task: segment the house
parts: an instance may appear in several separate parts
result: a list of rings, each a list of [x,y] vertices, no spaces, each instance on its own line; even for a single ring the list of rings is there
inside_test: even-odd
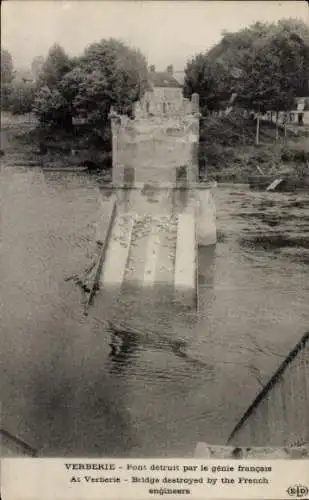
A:
[[[303,97],[295,97],[295,104],[293,108],[289,112],[283,111],[279,111],[278,116],[278,123],[283,123],[286,121],[287,124],[303,125],[308,127],[309,123],[309,96]],[[274,122],[276,121],[276,112],[270,110],[265,116],[265,118]]]
[[[298,123],[302,125],[309,125],[309,96],[303,96],[305,97],[300,97],[296,98],[297,113],[293,112],[295,116],[294,121],[296,117]],[[290,116],[291,122],[292,120],[292,116]],[[289,114],[292,115],[292,113]]]
[[[141,100],[137,104],[135,110],[135,117],[145,117],[151,115],[155,116],[172,115],[179,110],[180,110],[183,105],[183,88],[173,73],[173,66],[171,65],[164,71],[157,72],[154,66],[150,66],[149,73],[149,88]]]

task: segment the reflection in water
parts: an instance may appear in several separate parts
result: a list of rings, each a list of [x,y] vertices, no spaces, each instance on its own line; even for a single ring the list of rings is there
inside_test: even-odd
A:
[[[162,308],[153,310],[144,295],[143,308],[134,308],[136,327],[143,334],[124,336],[119,340],[95,318],[99,300],[84,319],[80,291],[72,281],[63,281],[91,264],[95,251],[93,243],[100,197],[95,179],[86,176],[60,175],[50,178],[34,172],[18,172],[12,169],[1,178],[2,232],[0,291],[2,299],[1,322],[2,426],[10,432],[18,435],[44,455],[143,456],[191,455],[198,440],[223,444],[239,418],[278,365],[308,327],[309,319],[308,251],[309,217],[308,195],[249,192],[241,188],[218,189],[216,196],[218,233],[219,237],[216,247],[199,250],[199,298],[200,314],[198,318],[179,308]],[[177,350],[178,339],[186,344]],[[127,313],[133,315],[127,303]]]
[[[163,350],[171,353],[175,356],[180,358],[187,362],[197,366],[211,368],[208,364],[198,359],[194,359],[187,351],[188,343],[182,340],[172,338],[168,338],[159,332],[152,332],[152,333],[140,331],[132,332],[134,330],[124,329],[120,331],[111,330],[111,341],[110,345],[111,349],[109,356],[113,363],[113,369],[117,371],[122,371],[127,365],[136,360],[138,352],[142,349],[153,348],[157,350]]]
[[[112,336],[110,345],[111,349],[109,356],[112,361],[112,371],[122,372],[136,357],[139,347],[138,337],[131,334],[127,332],[126,334],[124,331],[124,335],[120,335],[116,333],[112,333]]]
[[[215,259],[216,245],[212,245],[208,247],[200,247],[198,254],[198,268],[199,272],[198,277],[198,282],[200,286],[204,286],[208,285],[213,288],[215,277],[215,266],[216,264]]]

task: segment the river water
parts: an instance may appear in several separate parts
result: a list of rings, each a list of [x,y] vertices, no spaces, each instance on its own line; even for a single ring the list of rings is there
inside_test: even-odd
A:
[[[93,256],[93,240],[100,196],[96,182],[93,178],[70,174],[44,174],[34,171],[19,171],[11,169],[2,172],[1,192],[2,218],[1,243],[1,377],[2,427],[19,436],[46,456],[191,456],[198,441],[224,444],[234,426],[283,358],[298,341],[309,325],[309,194],[254,193],[242,186],[220,187],[215,194],[217,211],[218,245],[200,253],[200,314],[197,318],[185,312],[172,310],[158,314],[144,304],[139,316],[140,328],[161,325],[155,338],[145,337],[124,349],[121,356],[110,356],[110,336],[98,316],[95,304],[87,319],[83,317],[81,290],[71,281],[64,281],[66,277],[85,268]],[[188,341],[187,356],[178,358],[168,347],[160,330],[164,331],[165,322],[172,334]]]

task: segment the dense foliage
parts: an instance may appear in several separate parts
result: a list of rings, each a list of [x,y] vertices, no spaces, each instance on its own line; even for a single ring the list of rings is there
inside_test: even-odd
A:
[[[43,56],[36,56],[33,60],[31,64],[31,72],[34,80],[38,85],[39,83],[39,81],[41,73],[42,73],[45,61]]]
[[[14,114],[21,114],[30,113],[33,108],[36,91],[35,83],[27,79],[19,78],[15,78],[13,81],[11,90],[10,99],[10,103],[9,107],[10,111]]]
[[[9,109],[10,101],[10,97],[12,90],[12,84],[14,77],[14,71],[12,59],[11,54],[5,49],[1,48],[1,108],[5,110]]]
[[[57,88],[59,83],[66,73],[68,73],[72,68],[72,63],[69,57],[65,52],[63,48],[57,44],[54,44],[50,49],[47,57],[45,61],[40,65],[40,60],[36,59],[32,64],[34,65],[34,69],[38,71],[38,84],[40,88],[45,86],[51,89]]]
[[[195,92],[199,94],[200,100],[200,108],[202,113],[205,114],[209,111],[213,111],[219,109],[222,102],[229,98],[230,90],[229,92],[228,72],[222,63],[215,61],[211,63],[203,54],[199,54],[189,62],[186,69],[186,75],[184,87],[184,97],[190,97]]]
[[[30,79],[20,78],[14,70],[12,58],[7,50],[1,48],[1,108],[19,114],[33,110],[42,124],[69,131],[73,130],[74,121],[81,121],[95,131],[105,130],[111,107],[131,116],[134,102],[141,98],[148,85],[147,61],[139,50],[134,49],[115,39],[104,39],[99,42],[89,45],[80,57],[70,57],[58,43],[51,47],[46,58],[38,55],[32,62]],[[309,27],[301,21],[289,19],[270,24],[256,23],[235,33],[224,32],[220,42],[207,52],[195,55],[188,63],[185,70],[184,95],[189,98],[194,93],[200,94],[200,106],[203,114],[227,108],[233,102],[251,111],[275,111],[288,110],[295,107],[295,97],[309,95]]]
[[[16,71],[14,68],[11,54],[5,49],[1,49],[1,109],[5,111],[10,111],[16,114],[22,114],[30,112],[33,107],[36,90],[34,83],[32,80],[31,75],[28,71]]]
[[[125,113],[130,113],[134,102],[140,99],[147,86],[147,62],[143,55],[137,50],[133,49],[114,39],[102,40],[87,47],[82,56],[71,60],[66,56],[63,50],[56,46],[52,48],[41,72],[39,79],[39,91],[35,103],[34,109],[41,122],[48,121],[67,128],[71,127],[73,118],[81,118],[87,123],[97,125],[106,124],[107,118],[112,106]]]
[[[199,93],[208,110],[219,109],[226,98],[236,92],[238,100],[247,109],[258,111],[270,110],[274,111],[292,109],[296,96],[309,94],[309,28],[304,22],[290,19],[271,24],[257,23],[236,33],[224,33],[221,41],[209,51],[203,54],[199,54],[187,64],[185,80],[185,91],[188,98],[194,92]]]

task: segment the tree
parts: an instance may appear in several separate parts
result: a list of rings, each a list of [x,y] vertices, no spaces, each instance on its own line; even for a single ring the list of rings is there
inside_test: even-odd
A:
[[[275,38],[279,46],[278,37],[284,37],[292,42],[298,40],[298,50],[303,52],[304,59],[308,58],[309,36],[309,26],[305,23],[301,21],[293,19],[284,19],[276,23],[256,23],[235,33],[224,33],[222,40],[207,53],[208,59],[213,62],[220,61],[231,76],[231,85],[237,86],[242,83],[241,75],[250,73],[251,68],[254,68],[254,61],[255,55],[261,48],[270,46],[272,51]],[[298,87],[308,89],[308,65],[306,69],[298,68],[297,74],[299,82]],[[280,56],[279,52],[274,51],[272,52],[281,58],[285,57],[282,43],[281,45],[282,52]],[[297,94],[300,91],[294,86],[294,90]],[[247,75],[243,80],[248,80]]]
[[[41,74],[42,74],[45,61],[43,56],[36,56],[33,60],[31,66],[31,71],[35,82],[39,82]]]
[[[1,48],[1,83],[8,83],[8,84],[12,83],[12,81],[14,77],[14,71],[12,57],[8,50],[4,49]]]
[[[246,56],[254,51],[255,44],[263,40],[265,41],[270,34],[274,29],[276,25],[258,22],[235,33],[223,32],[222,40],[207,52],[208,59],[212,62],[216,61],[220,61],[233,78],[234,69],[241,70],[242,61]],[[239,74],[239,70],[235,72]]]
[[[240,102],[249,109],[259,112],[264,112],[268,110],[275,111],[278,118],[278,111],[287,111],[293,109],[295,98],[308,80],[309,68],[309,48],[298,34],[294,32],[280,29],[275,31],[266,41],[255,44],[255,51],[242,60],[242,75],[240,88],[238,90]]]
[[[73,125],[72,120],[72,115],[71,110],[59,87],[64,76],[71,71],[74,65],[74,60],[69,58],[62,47],[55,43],[49,50],[47,58],[43,61],[41,55],[34,59],[32,63],[32,70],[36,78],[36,84],[38,91],[35,98],[33,108],[41,123],[48,124],[67,130],[71,130]]]
[[[23,114],[31,112],[34,104],[36,89],[34,82],[26,79],[14,79],[12,86],[12,91],[10,95],[10,111],[15,114]]]
[[[9,109],[9,100],[12,89],[12,84],[14,77],[14,71],[12,57],[8,50],[1,48],[1,108],[5,110]]]
[[[33,111],[38,117],[40,122],[45,126],[50,126],[63,129],[68,131],[72,129],[72,115],[68,106],[68,103],[57,88],[51,89],[46,86],[40,89],[36,96],[33,107]]]
[[[55,43],[50,49],[47,58],[42,65],[40,60],[41,67],[39,71],[38,78],[39,86],[42,87],[46,86],[51,89],[56,88],[59,83],[65,74],[69,72],[72,68],[72,62],[69,57],[61,46]],[[36,68],[37,67],[38,59],[35,63]]]
[[[129,112],[132,104],[140,99],[146,90],[148,83],[148,77],[147,62],[145,58],[139,50],[132,48],[117,40],[113,39],[102,40],[89,46],[85,51],[80,63],[80,67],[85,74],[85,82],[81,84],[80,93],[77,99],[77,106],[79,109],[87,112],[86,106],[90,104],[90,113],[92,112],[94,99],[102,105],[103,119],[111,107],[121,112]],[[91,85],[88,92],[86,86],[87,82]]]
[[[111,107],[120,112],[130,114],[134,102],[140,99],[147,87],[148,78],[147,61],[139,51],[131,48],[116,40],[112,39],[90,45],[84,52],[82,56],[74,61],[74,68],[65,72],[45,72],[49,76],[48,81],[53,83],[43,87],[36,101],[35,110],[41,121],[50,120],[58,126],[64,126],[69,127],[74,117],[83,118],[86,123],[97,125],[103,129],[108,122],[108,117]]]
[[[304,41],[308,46],[309,44],[309,24],[299,19],[293,18],[287,18],[289,19],[285,19],[279,20],[275,28],[278,32],[292,32],[298,34]]]
[[[309,27],[301,21],[290,19],[286,19],[278,22],[269,24],[261,23],[256,23],[235,33],[223,33],[223,39],[205,55],[209,64],[220,63],[229,76],[229,88],[237,94],[237,103],[251,111],[256,111],[259,117],[259,112],[270,111],[276,111],[278,116],[279,111],[287,111],[293,108],[295,96],[308,95],[309,87],[308,83],[309,67]],[[257,119],[257,130],[259,126],[259,119]]]
[[[232,90],[228,84],[228,74],[224,67],[220,62],[214,61],[215,62],[209,61],[207,54],[199,54],[189,61],[185,69],[184,96],[190,98],[193,93],[198,93],[200,97],[200,108],[203,115],[209,111],[219,110],[221,102],[225,101],[230,97]]]
[[[292,39],[298,42],[300,51],[302,54],[303,60],[303,64],[302,68],[299,68],[298,74],[300,78],[298,86],[300,87],[297,92],[298,96],[308,96],[309,92],[309,25],[301,20],[290,18],[292,19],[285,19],[278,22],[277,29],[279,33],[286,34],[290,34]]]
[[[107,121],[110,108],[110,99],[108,83],[104,75],[101,71],[97,70],[90,72],[86,72],[80,68],[76,68],[65,76],[60,85],[60,90],[62,95],[65,99],[73,117],[83,118],[88,124],[96,124]]]

